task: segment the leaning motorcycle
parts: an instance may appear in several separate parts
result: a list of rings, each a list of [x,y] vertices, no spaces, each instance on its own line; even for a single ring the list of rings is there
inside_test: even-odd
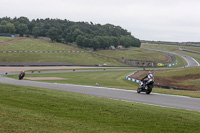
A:
[[[137,90],[137,93],[144,92],[147,94],[150,94],[154,86],[154,82],[151,82],[147,84],[144,86],[143,87],[144,81],[141,80],[139,84],[139,86]]]
[[[22,80],[24,78],[24,74],[22,73],[20,73],[19,76],[19,80]]]

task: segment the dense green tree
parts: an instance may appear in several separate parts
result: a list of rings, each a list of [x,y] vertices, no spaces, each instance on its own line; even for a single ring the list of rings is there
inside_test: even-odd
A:
[[[141,45],[141,41],[139,39],[135,38],[135,47],[140,47]]]
[[[64,39],[61,34],[58,34],[56,40],[56,42],[60,42],[60,43],[64,42]]]
[[[28,25],[30,22],[28,18],[26,17],[21,17],[16,20],[20,23],[22,23]]]
[[[49,29],[47,33],[47,35],[51,40],[53,42],[57,39],[58,35],[58,29],[57,29],[53,27]]]
[[[14,24],[13,24],[6,20],[2,20],[4,21],[1,21],[0,26],[0,32],[3,33],[9,33],[14,34],[16,29],[15,28]]]
[[[83,41],[82,42],[82,46],[85,47],[90,47],[90,42],[92,41],[88,38],[84,37]]]
[[[10,23],[10,22],[6,20],[2,20],[0,24],[2,25],[6,25],[6,24]]]
[[[17,28],[19,32],[21,38],[22,36],[23,38],[24,34],[28,34],[29,30],[27,24],[20,23]]]
[[[84,41],[85,37],[81,35],[78,35],[76,39],[76,42],[78,46],[82,47],[83,45],[83,39]]]
[[[96,36],[95,38],[98,42],[100,46],[99,47],[101,50],[103,47],[104,41],[104,37],[100,36]]]
[[[6,23],[7,32],[13,34],[14,34],[16,30],[14,24],[10,23],[8,23],[7,25]]]
[[[40,28],[38,27],[34,27],[32,31],[32,35],[36,38],[40,35]]]
[[[12,19],[8,17],[3,17],[5,18],[0,18],[0,31],[1,33],[5,33],[20,34],[21,37],[25,34],[29,34],[34,36],[35,37],[42,36],[46,36],[50,37],[52,41],[55,41],[67,43],[77,43],[78,46],[85,47],[89,47],[95,49],[105,49],[111,47],[109,46],[113,46],[117,47],[118,45],[122,45],[125,47],[129,47],[131,46],[136,47],[140,47],[141,43],[140,40],[131,35],[131,33],[119,26],[117,26],[110,24],[106,24],[104,25],[85,22],[74,22],[67,20],[45,18],[47,19],[34,19],[30,22],[29,19],[25,17],[21,17]]]
[[[92,48],[94,49],[92,50],[96,50],[95,51],[100,48],[100,44],[98,40],[95,38],[93,38],[90,43]]]
[[[6,33],[5,30],[6,29],[5,25],[0,25],[0,33]]]
[[[73,32],[72,35],[72,40],[74,40],[75,41],[77,37],[77,36],[82,35],[83,35],[83,32],[79,29],[76,28]]]

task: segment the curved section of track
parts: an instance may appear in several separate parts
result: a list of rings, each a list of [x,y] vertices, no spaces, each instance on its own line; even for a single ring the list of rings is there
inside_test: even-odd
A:
[[[26,86],[36,87],[48,89],[64,91],[83,94],[88,95],[110,98],[120,100],[142,103],[152,105],[167,107],[178,108],[192,110],[199,111],[200,113],[200,98],[193,98],[182,96],[169,95],[163,94],[151,93],[151,95],[142,94],[138,95],[136,91],[130,90],[119,89],[102,87],[86,86],[79,85],[63,84],[48,83],[42,82],[33,81],[21,80],[17,80],[0,76],[0,83],[1,83]],[[188,63],[187,67],[198,66],[199,66],[198,62],[197,62],[190,57],[185,55],[177,54],[178,55],[184,58]],[[175,54],[177,53],[173,53],[171,54]]]
[[[184,67],[189,67],[200,66],[200,64],[193,58],[192,57],[177,53],[165,51],[153,49],[147,48],[143,48],[146,49],[155,51],[160,52],[171,54],[173,54],[177,55],[181,57],[186,61],[188,65]]]
[[[0,77],[0,81],[1,83],[17,85],[27,86],[43,88],[48,89],[64,91],[89,95],[114,99],[141,103],[152,105],[167,107],[178,108],[191,110],[200,111],[200,99],[198,98],[193,98],[181,96],[169,95],[153,93],[151,93],[151,95],[142,94],[138,95],[136,91],[130,90],[119,89],[102,87],[86,86],[79,85],[63,84],[47,83],[43,82],[20,80],[11,79],[11,78]]]

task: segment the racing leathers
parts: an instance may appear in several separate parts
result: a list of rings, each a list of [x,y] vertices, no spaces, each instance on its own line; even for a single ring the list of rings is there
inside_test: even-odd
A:
[[[149,74],[145,76],[145,77],[140,80],[143,81],[143,85],[142,86],[144,87],[149,84],[152,83],[154,83],[154,77],[152,73],[149,73]],[[143,80],[146,79],[148,80]]]

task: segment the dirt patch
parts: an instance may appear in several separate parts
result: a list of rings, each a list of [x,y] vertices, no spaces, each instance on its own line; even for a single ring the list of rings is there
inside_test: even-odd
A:
[[[130,75],[129,78],[131,78],[139,80],[143,77],[140,76],[143,75],[145,73],[147,73],[147,71],[138,71],[133,74],[135,75]]]
[[[52,77],[26,77],[23,79],[36,80],[66,80],[66,78]]]
[[[172,84],[174,83],[178,83],[193,79],[200,79],[200,75],[196,75],[198,76],[192,76],[178,77],[167,78],[163,77],[156,78],[156,84],[166,86],[175,87],[187,89],[192,90],[196,90],[200,91],[200,88],[197,88],[193,86],[176,85]]]
[[[158,75],[156,79],[155,77],[155,84],[163,86],[167,86],[171,87],[180,88],[191,90],[196,90],[200,91],[200,88],[197,88],[193,86],[176,85],[174,85],[174,83],[178,83],[189,80],[194,79],[200,79],[200,75],[196,75],[198,76],[192,76],[178,77],[174,77],[168,78],[159,76],[158,78]],[[129,78],[131,78],[139,80],[144,77],[146,73],[147,75],[147,71],[138,71],[133,75],[129,76]],[[156,71],[152,71],[152,73],[156,73]]]
[[[24,39],[23,37],[19,37],[21,38],[16,38],[12,40],[5,42],[0,43],[0,45],[8,44],[19,40]]]

